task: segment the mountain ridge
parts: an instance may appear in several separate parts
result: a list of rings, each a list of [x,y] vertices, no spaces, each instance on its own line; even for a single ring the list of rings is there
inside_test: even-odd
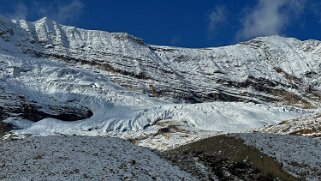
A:
[[[18,105],[22,101],[16,97],[23,96],[24,105],[36,108],[34,114],[38,114],[41,109],[45,114],[35,125],[40,124],[38,131],[42,125],[45,130],[51,125],[67,124],[53,119],[70,113],[77,118],[74,113],[78,111],[81,119],[74,123],[78,129],[85,131],[89,130],[125,132],[130,131],[145,130],[156,125],[159,121],[173,119],[179,122],[184,122],[183,127],[195,127],[199,129],[222,131],[234,131],[238,129],[233,124],[239,125],[241,131],[255,128],[270,123],[274,123],[286,118],[292,119],[304,112],[300,108],[313,108],[319,105],[320,97],[317,93],[320,87],[320,81],[317,77],[321,74],[320,63],[321,47],[317,41],[308,41],[302,42],[292,38],[271,37],[259,38],[238,44],[224,47],[197,49],[150,45],[146,44],[140,39],[126,33],[111,33],[93,30],[87,30],[61,25],[46,18],[33,22],[23,20],[11,21],[0,18],[0,40],[1,62],[3,69],[0,84],[7,93],[2,99],[6,100],[11,99],[17,101],[10,106],[6,103],[0,107],[7,107],[5,116],[6,122],[18,124],[18,120],[9,118],[16,114],[25,119],[31,116],[23,114],[28,110]],[[235,109],[235,113],[231,113],[227,108]],[[51,105],[58,105],[54,110]],[[120,114],[127,109],[127,114]],[[72,127],[62,132],[69,132]],[[223,125],[224,119],[228,126]],[[19,109],[10,109],[14,107],[20,107]],[[244,122],[245,115],[248,122]],[[62,131],[55,127],[55,131]],[[64,107],[73,108],[69,110]],[[87,113],[92,110],[92,114]]]
[[[229,46],[197,49],[150,45],[146,44],[140,39],[126,33],[114,33],[92,30],[86,30],[57,24],[55,21],[44,18],[32,23],[22,20],[16,21],[16,25],[29,34],[29,43],[17,45],[22,47],[23,52],[37,56],[58,58],[67,61],[74,61],[97,66],[102,69],[124,78],[130,77],[136,80],[130,82],[134,87],[129,86],[124,82],[117,82],[121,85],[133,90],[143,90],[152,95],[166,97],[177,102],[203,102],[219,100],[226,101],[230,100],[258,102],[262,101],[277,102],[282,93],[292,97],[297,102],[301,101],[304,106],[313,106],[315,100],[307,100],[300,95],[284,89],[295,86],[299,87],[306,86],[311,89],[315,87],[300,79],[309,78],[301,74],[306,73],[312,75],[319,71],[319,66],[312,61],[303,63],[303,58],[320,57],[313,52],[306,52],[314,46],[320,52],[320,42],[310,40],[302,42],[292,38],[284,38],[277,36],[258,38],[238,44]],[[232,87],[244,86],[244,88],[253,87],[257,89],[266,89],[276,92],[272,94],[264,92],[256,91],[257,97],[247,90],[242,90],[251,96],[239,96],[240,92],[235,94]],[[293,62],[281,63],[277,54],[290,55],[298,55],[284,58],[296,60]],[[272,47],[282,43],[284,47],[289,46],[283,52],[277,51]],[[208,81],[229,85],[221,87],[207,86]],[[189,81],[194,76],[200,77],[201,84]],[[188,74],[185,69],[199,68]],[[274,88],[275,84],[283,84],[282,89]],[[163,75],[169,79],[165,81],[157,79]],[[136,86],[138,81],[149,86]],[[255,63],[255,69],[246,70]],[[297,66],[301,67],[303,71],[293,69]],[[270,86],[262,86],[259,82],[264,82]],[[315,94],[309,97],[315,97],[319,100],[320,96]],[[305,57],[300,57],[300,53],[306,53]],[[225,65],[232,68],[231,70],[225,69]],[[286,79],[296,79],[294,83]],[[150,82],[156,80],[160,85]],[[254,70],[266,67],[262,71]],[[177,92],[168,91],[168,89],[177,90]],[[166,86],[170,81],[173,85]],[[246,58],[240,59],[240,55]],[[250,98],[255,96],[257,100]],[[231,74],[225,76],[221,74]],[[207,92],[202,94],[199,92]],[[183,65],[184,63],[190,66]]]

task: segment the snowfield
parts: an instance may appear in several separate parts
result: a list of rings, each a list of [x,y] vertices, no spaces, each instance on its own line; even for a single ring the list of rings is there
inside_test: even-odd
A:
[[[13,180],[196,180],[189,174],[174,166],[169,162],[163,159],[148,149],[136,146],[121,139],[105,137],[62,136],[49,136],[45,137],[29,137],[22,140],[12,141],[0,144],[0,180],[6,181]]]
[[[223,133],[236,132],[244,132],[290,119],[298,118],[307,113],[314,112],[302,109],[302,107],[312,108],[319,104],[316,100],[319,95],[315,93],[319,84],[316,76],[320,70],[316,61],[318,49],[312,50],[306,47],[320,47],[317,42],[301,42],[297,40],[278,37],[261,38],[237,45],[217,48],[199,49],[189,49],[148,45],[141,40],[125,33],[113,33],[87,30],[61,25],[47,18],[34,22],[19,20],[10,21],[0,17],[0,58],[1,69],[0,78],[0,90],[4,90],[0,105],[4,110],[4,122],[23,129],[15,131],[16,134],[24,134],[47,135],[60,133],[64,134],[97,135],[112,134],[123,137],[123,133],[135,136],[139,133],[152,130],[159,121],[172,120],[186,130],[210,131]],[[298,66],[304,54],[307,59],[306,64]],[[77,117],[77,110],[80,120],[71,122],[67,117]],[[56,119],[55,116],[64,118],[64,120]],[[281,54],[285,62],[279,60]],[[297,58],[298,52],[303,55]],[[88,114],[89,109],[93,114]]]
[[[206,131],[225,132],[242,132],[261,127],[265,125],[275,124],[283,120],[295,118],[307,112],[301,109],[282,106],[276,106],[272,104],[260,104],[237,102],[217,102],[193,104],[176,104],[169,101],[152,98],[146,95],[130,92],[111,81],[105,74],[81,67],[71,67],[55,60],[30,57],[26,55],[16,55],[0,54],[1,64],[6,71],[2,72],[2,84],[5,89],[14,91],[18,95],[26,97],[31,100],[35,101],[40,105],[42,110],[49,111],[51,109],[43,105],[58,105],[72,102],[76,105],[81,105],[86,107],[93,111],[93,116],[87,119],[71,122],[67,122],[51,118],[46,118],[34,123],[24,119],[10,117],[3,121],[23,129],[15,131],[16,133],[27,134],[49,135],[58,133],[71,134],[103,135],[109,132],[113,132],[120,135],[124,132],[129,132],[134,134],[154,125],[159,121],[170,119],[174,120],[179,124],[185,124],[186,129],[194,129]],[[10,67],[15,67],[13,72]]]

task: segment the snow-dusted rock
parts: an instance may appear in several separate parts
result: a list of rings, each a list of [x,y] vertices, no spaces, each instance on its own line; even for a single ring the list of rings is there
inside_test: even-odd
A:
[[[225,101],[280,102],[284,104],[295,104],[304,107],[315,106],[321,95],[317,93],[320,88],[320,56],[321,46],[319,42],[315,40],[301,41],[290,38],[284,38],[276,36],[259,38],[231,46],[212,48],[194,49],[157,46],[145,44],[142,40],[125,33],[113,33],[91,30],[87,30],[61,25],[48,18],[44,18],[35,22],[29,22],[22,20],[17,20],[13,22],[3,21],[2,30],[8,44],[26,53],[39,57],[48,57],[59,60],[73,66],[77,64],[84,64],[98,69],[109,76],[111,80],[128,89],[149,94],[150,96],[165,97],[175,102],[206,102],[218,100]],[[2,49],[10,49],[6,47]]]
[[[196,180],[193,176],[168,162],[146,148],[139,147],[120,139],[105,137],[58,136],[32,137],[21,140],[8,142],[0,145],[0,180]]]
[[[321,176],[321,156],[320,152],[321,148],[321,143],[320,139],[313,139],[305,137],[296,136],[290,135],[283,135],[267,134],[257,133],[253,134],[238,134],[232,135],[240,138],[244,140],[246,144],[253,146],[260,150],[264,153],[275,159],[282,165],[283,169],[292,174],[298,178],[303,178],[307,180],[315,181],[320,180]]]
[[[144,132],[162,120],[174,119],[178,124],[184,123],[186,128],[210,131],[227,132],[242,132],[269,124],[275,124],[285,119],[292,119],[300,116],[308,111],[290,106],[310,108],[319,105],[320,65],[320,53],[321,46],[318,41],[303,41],[275,36],[256,39],[236,45],[216,48],[193,49],[148,45],[140,39],[125,33],[113,33],[83,29],[61,25],[47,18],[32,22],[21,20],[10,21],[0,17],[0,24],[0,98],[0,106],[7,123],[24,125],[24,129],[16,132],[47,134],[57,133],[72,134],[88,134],[95,135],[110,132],[120,133],[129,132],[134,134]],[[28,119],[21,111],[11,111],[21,109],[22,105],[34,105],[36,110],[45,114],[29,126],[18,122],[19,118]],[[78,111],[80,116],[72,120],[83,119],[75,122],[67,122],[70,109],[74,116]],[[61,121],[61,115],[68,115],[65,121]],[[89,114],[89,109],[93,114]]]

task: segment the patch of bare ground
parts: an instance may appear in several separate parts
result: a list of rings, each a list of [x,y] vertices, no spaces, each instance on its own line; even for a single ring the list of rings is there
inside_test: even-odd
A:
[[[0,122],[0,145],[3,141],[3,136],[8,132],[11,130],[12,130],[12,126],[2,122]]]
[[[269,125],[258,130],[260,132],[268,133],[281,134],[285,134],[301,136],[317,137],[321,137],[321,114],[317,114],[304,118],[298,118],[290,120],[285,120],[275,125]]]
[[[294,177],[283,170],[281,165],[272,158],[263,153],[259,150],[251,146],[246,145],[243,140],[227,135],[220,135],[185,145],[173,150],[166,151],[161,154],[174,163],[196,176],[201,180],[256,180],[260,181],[280,180],[295,181],[300,179]]]

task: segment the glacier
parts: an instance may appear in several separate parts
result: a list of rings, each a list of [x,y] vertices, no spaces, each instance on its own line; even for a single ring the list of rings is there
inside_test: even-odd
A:
[[[318,40],[301,41],[296,39],[276,36],[258,38],[230,46],[195,49],[153,45],[147,44],[141,39],[125,33],[113,33],[95,30],[87,30],[59,24],[47,18],[32,22],[21,20],[10,20],[0,17],[0,108],[1,120],[16,127],[15,134],[34,134],[38,135],[63,134],[98,135],[107,134],[118,135],[142,135],[157,132],[158,124],[163,121],[170,120],[185,130],[208,131],[223,133],[245,132],[268,125],[272,125],[318,111],[320,103],[321,46]]]

